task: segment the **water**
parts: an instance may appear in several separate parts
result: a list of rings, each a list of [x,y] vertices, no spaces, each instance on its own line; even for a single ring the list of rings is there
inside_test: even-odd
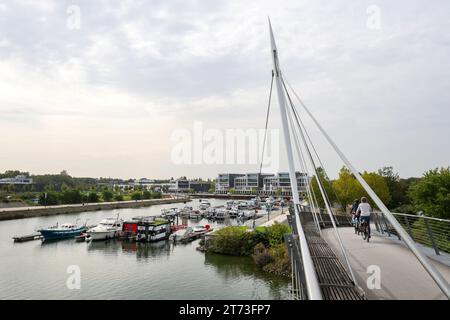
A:
[[[73,222],[79,218],[83,221],[89,219],[88,224],[94,224],[106,217],[114,216],[119,212],[121,218],[127,219],[136,216],[160,214],[162,208],[183,207],[184,203],[154,206],[145,208],[90,212],[76,214],[33,218],[0,222],[0,299],[188,299],[192,300],[213,299],[286,299],[288,295],[288,284],[289,280],[264,273],[255,266],[250,258],[205,254],[196,250],[199,240],[186,244],[174,245],[167,241],[147,244],[116,241],[84,243],[78,243],[71,239],[48,243],[37,241],[22,243],[13,243],[12,236],[31,233],[37,226],[50,226],[56,223]],[[67,272],[67,268],[72,265],[79,266],[81,273],[81,289],[71,290],[67,288],[67,279],[71,276]],[[223,200],[211,200],[212,205],[223,204]],[[198,199],[189,204],[197,208]],[[205,224],[206,220],[197,223]],[[213,223],[213,227],[221,226]]]

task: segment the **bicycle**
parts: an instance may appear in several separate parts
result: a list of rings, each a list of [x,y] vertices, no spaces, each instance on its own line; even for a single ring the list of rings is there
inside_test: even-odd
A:
[[[365,239],[368,243],[370,238],[371,237],[369,233],[369,225],[368,221],[364,220],[360,222],[360,233],[362,234],[364,241]]]

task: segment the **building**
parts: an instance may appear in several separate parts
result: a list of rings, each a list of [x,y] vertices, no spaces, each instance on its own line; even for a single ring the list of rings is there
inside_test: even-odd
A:
[[[189,181],[189,189],[192,190],[197,193],[206,193],[212,188],[213,184],[212,182],[204,181]]]
[[[188,193],[189,191],[189,180],[188,180],[184,178],[179,178],[181,179],[172,180],[170,183],[170,185],[168,191],[172,193]]]
[[[257,173],[237,174],[219,174],[216,184],[216,189],[215,193],[220,194],[224,194],[229,193],[232,188],[236,194],[256,194],[267,195],[292,196],[290,178],[289,173],[285,172],[281,172],[276,174],[261,174]],[[297,186],[300,194],[303,194],[306,190],[309,177],[304,173],[296,172],[297,182]]]
[[[6,178],[0,179],[0,184],[17,185],[28,185],[33,184],[33,179],[25,176],[23,175],[19,175],[14,178]]]
[[[229,190],[235,187],[235,179],[239,177],[244,176],[243,174],[233,174],[227,173],[225,174],[219,174],[216,183],[215,188],[215,192],[219,194],[225,194],[229,192]]]
[[[234,188],[237,192],[245,192],[243,193],[250,192],[254,192],[263,189],[263,183],[265,178],[268,177],[273,176],[269,174],[249,173],[239,177],[235,177]]]
[[[282,195],[292,195],[290,177],[289,173],[285,172],[281,172],[269,177],[265,177],[262,190],[264,194],[277,195],[277,194]],[[302,193],[306,191],[306,187],[308,182],[308,176],[304,173],[296,172],[297,186],[299,193]]]

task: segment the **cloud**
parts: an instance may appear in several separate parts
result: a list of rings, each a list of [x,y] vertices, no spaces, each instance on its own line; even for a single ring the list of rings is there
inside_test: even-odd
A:
[[[79,1],[81,27],[78,31],[67,28],[68,7],[73,1],[39,1],[18,0],[0,4],[0,126],[14,133],[19,145],[7,143],[0,137],[4,152],[13,155],[21,148],[35,150],[33,136],[44,140],[63,135],[74,151],[59,144],[41,150],[37,158],[18,162],[14,156],[3,157],[0,169],[14,168],[19,164],[25,169],[39,171],[58,171],[62,157],[53,147],[63,147],[66,156],[79,160],[72,170],[81,175],[144,176],[215,175],[217,167],[178,167],[170,164],[170,132],[180,127],[191,128],[193,121],[203,121],[206,126],[221,128],[252,128],[264,126],[271,67],[267,20],[270,14],[277,39],[282,67],[286,76],[337,142],[360,169],[374,170],[383,165],[393,165],[405,176],[416,175],[436,165],[449,165],[450,149],[443,137],[449,136],[450,102],[450,35],[445,32],[450,26],[447,16],[450,6],[447,1],[377,1],[381,16],[380,29],[367,28],[369,0],[351,4],[345,1],[204,1]],[[332,176],[339,168],[340,164],[306,118]],[[116,149],[104,140],[121,142],[126,153],[117,152],[119,160],[112,159]],[[270,127],[280,127],[275,96]],[[141,159],[131,168],[122,165],[127,156]],[[142,137],[159,137],[142,148]],[[88,150],[96,156],[82,155],[76,150]],[[106,168],[102,162],[106,157],[112,162]],[[420,161],[409,161],[416,154]],[[158,157],[153,157],[152,150],[157,150]]]

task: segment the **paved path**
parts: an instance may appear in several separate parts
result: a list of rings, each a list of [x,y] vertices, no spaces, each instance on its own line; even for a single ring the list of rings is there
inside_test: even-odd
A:
[[[386,299],[390,300],[411,299],[447,299],[444,295],[409,249],[401,243],[393,241],[383,236],[373,235],[369,243],[362,240],[361,236],[354,235],[354,228],[339,228],[339,232],[347,251],[351,265],[355,273],[358,283],[366,293],[367,299]],[[372,265],[379,266],[381,273],[381,289],[368,289],[367,284],[367,279],[371,275],[367,273],[367,267]],[[343,259],[335,233],[334,229],[326,229],[321,231],[324,238],[339,257]],[[439,270],[448,281],[450,281],[450,267],[435,261],[431,260],[432,264]]]

